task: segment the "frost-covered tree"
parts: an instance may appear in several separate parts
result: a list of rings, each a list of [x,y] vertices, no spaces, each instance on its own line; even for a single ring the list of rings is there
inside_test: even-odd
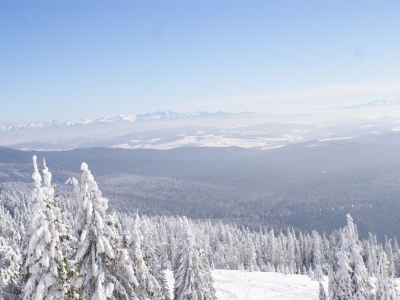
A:
[[[376,300],[392,300],[399,299],[400,296],[396,289],[396,285],[392,278],[388,277],[388,272],[389,264],[387,260],[387,254],[382,250],[379,255],[378,272],[377,281],[377,285]]]
[[[337,270],[334,275],[334,283],[331,296],[332,299],[346,299],[369,300],[373,299],[372,287],[369,281],[368,273],[361,255],[361,248],[359,239],[357,229],[349,213],[347,216],[347,226],[343,228],[340,237],[340,250],[337,255],[338,257],[338,265]]]
[[[314,275],[313,280],[320,281],[324,281],[323,273],[322,269],[320,265],[317,265],[314,271]]]
[[[140,218],[137,212],[133,225],[131,237],[128,236],[127,240],[127,245],[131,255],[133,262],[133,266],[137,280],[136,292],[140,300],[153,299],[165,299],[160,285],[156,278],[151,274],[147,265],[146,264],[143,254],[142,249],[144,249],[144,245],[142,243],[142,238],[140,232]],[[161,280],[165,281],[165,277],[162,277],[163,273],[161,269],[161,265],[153,260],[157,257],[155,257],[154,253],[148,253],[153,256],[146,257],[147,261],[151,260],[152,266],[157,273]]]
[[[321,282],[319,282],[319,300],[327,300],[327,296],[326,295],[325,290]]]
[[[373,236],[372,233],[369,233],[369,236],[367,244],[366,253],[367,258],[366,260],[366,264],[369,275],[374,276],[378,273],[378,262],[377,249],[377,245],[376,236]]]
[[[174,293],[174,300],[216,300],[215,289],[214,290],[212,283],[211,270],[204,256],[195,244],[195,242],[186,218],[184,218],[182,222],[180,241],[174,261],[174,276],[175,280]]]
[[[0,202],[0,300],[2,292],[4,295],[12,293],[17,293],[20,275],[21,255],[20,247],[21,241],[21,236],[18,224],[15,219],[4,206]]]
[[[171,300],[169,287],[167,281],[165,272],[167,264],[165,261],[165,244],[161,242],[161,238],[156,240],[151,238],[153,234],[159,237],[159,233],[155,232],[156,228],[152,228],[144,238],[144,240],[147,242],[143,244],[145,254],[144,255],[150,274],[152,274],[158,282],[161,288],[162,294],[165,298],[165,300]]]
[[[36,156],[33,157],[34,172],[32,176],[35,186],[32,194],[32,198],[34,202],[32,214],[33,218],[30,230],[30,237],[26,251],[25,266],[25,278],[22,296],[24,300],[33,299],[59,299],[74,298],[78,296],[70,282],[70,280],[74,272],[72,263],[68,260],[69,250],[68,241],[70,237],[62,221],[60,209],[56,205],[57,197],[54,192],[54,188],[51,184],[51,175],[44,161],[43,178],[43,186],[42,183],[42,178],[38,170]]]
[[[79,241],[77,253],[75,257],[80,266],[80,273],[82,274],[76,281],[78,287],[84,299],[100,300],[107,299],[147,299],[142,294],[142,287],[137,277],[141,275],[139,271],[141,266],[132,258],[129,250],[121,240],[121,227],[117,218],[107,213],[108,205],[108,199],[104,197],[99,189],[97,184],[86,163],[82,163],[81,169],[82,173],[80,190],[81,202],[81,212],[78,214],[82,216],[78,221],[76,231],[79,235]]]
[[[351,280],[351,276],[352,270],[349,265],[348,257],[346,253],[342,251],[338,251],[338,270],[333,274],[331,273],[330,284],[329,299],[334,300],[348,300],[353,299],[353,288]]]
[[[9,297],[11,293],[15,293],[19,276],[20,270],[20,256],[14,251],[12,247],[9,246],[6,240],[3,236],[0,236],[0,300],[4,298]]]
[[[83,217],[78,219],[76,231],[79,235],[79,240],[78,249],[75,258],[80,267],[81,274],[76,283],[84,299],[102,300],[112,297],[116,281],[113,275],[113,262],[116,258],[115,250],[117,241],[115,222],[107,212],[108,204],[108,200],[103,197],[86,163],[82,163],[81,168],[82,172],[80,196],[81,196],[81,210],[78,214]]]
[[[16,218],[11,215],[10,211],[5,208],[0,201],[0,236],[4,237],[7,241],[7,243],[13,246],[14,250],[18,247],[21,242],[21,234],[19,230],[19,225]]]
[[[322,241],[320,236],[317,231],[314,230],[312,233],[312,259],[314,268],[318,267],[317,266],[317,265],[321,265],[322,259],[322,250],[321,252],[322,245]]]
[[[393,252],[392,244],[391,243],[391,239],[387,239],[386,235],[385,237],[386,241],[385,246],[385,251],[387,255],[388,268],[388,272],[389,276],[393,277],[396,275],[395,256]]]
[[[354,299],[361,300],[368,300],[373,299],[372,286],[371,286],[367,270],[365,264],[361,255],[361,243],[360,243],[357,230],[352,218],[349,213],[347,216],[347,226],[343,230],[344,234],[342,243],[343,247],[342,246],[343,251],[347,251],[349,258],[350,266],[352,269],[351,277],[352,279],[352,284],[354,292]]]

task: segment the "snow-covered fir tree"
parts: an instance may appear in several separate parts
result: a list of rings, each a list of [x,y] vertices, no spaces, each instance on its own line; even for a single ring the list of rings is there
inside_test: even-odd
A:
[[[166,234],[164,229],[159,233],[154,223],[143,220],[141,220],[137,213],[132,227],[134,232],[137,232],[137,240],[140,240],[140,244],[142,255],[148,269],[148,272],[157,280],[157,285],[152,279],[153,283],[151,286],[157,287],[157,292],[160,286],[161,289],[161,293],[165,300],[170,300],[170,293],[165,271],[167,266],[165,245],[159,235]]]
[[[320,281],[324,281],[323,273],[322,269],[320,265],[317,265],[314,271],[314,275],[313,280]]]
[[[348,300],[353,299],[353,288],[352,284],[351,277],[352,270],[349,265],[349,260],[347,254],[343,251],[339,251],[337,255],[338,259],[338,268],[335,273],[331,272],[330,274],[329,287],[329,300]]]
[[[142,300],[151,299],[146,296],[147,291],[153,292],[148,285],[142,286],[148,283],[143,274],[145,267],[138,258],[132,257],[129,247],[123,243],[121,231],[121,226],[117,218],[107,213],[108,205],[108,199],[103,196],[97,185],[97,184],[86,163],[82,163],[81,169],[82,173],[80,192],[81,198],[81,212],[79,215],[83,217],[78,221],[76,231],[79,235],[79,240],[77,253],[75,257],[80,266],[80,271],[82,275],[76,280],[77,286],[84,299],[100,300],[107,299],[138,299]],[[154,291],[154,299],[162,299],[162,297],[157,298],[157,294]],[[157,285],[156,280],[154,285]]]
[[[376,276],[378,272],[378,255],[377,250],[378,252],[377,245],[376,236],[372,235],[372,233],[369,233],[368,239],[366,242],[366,264],[368,272],[370,276]]]
[[[0,205],[0,299],[2,299],[2,294],[8,297],[12,294],[18,293],[18,291],[20,280],[21,252],[20,248],[21,244],[21,235],[19,231],[20,229],[16,220],[3,205]]]
[[[381,250],[379,256],[378,270],[376,294],[376,300],[392,300],[399,299],[400,295],[396,289],[396,285],[392,278],[388,275],[389,264],[387,260],[387,255],[385,251]]]
[[[6,239],[2,236],[0,236],[0,300],[5,299],[16,293],[16,289],[20,273],[20,255],[15,252],[12,247],[8,244]]]
[[[321,282],[319,282],[319,300],[327,300],[327,296],[326,295],[325,290]]]
[[[195,243],[190,227],[186,218],[183,218],[182,222],[182,226],[180,234],[180,242],[175,255],[174,264],[174,276],[175,280],[174,293],[174,300],[215,300],[216,298],[211,275],[211,271],[208,263],[198,247]]]
[[[357,229],[349,213],[347,216],[347,224],[343,229],[340,235],[340,250],[337,255],[338,260],[337,265],[337,270],[333,275],[333,283],[331,287],[330,294],[331,299],[345,299],[372,300],[374,297],[367,269],[361,255],[361,244],[359,240]]]
[[[388,268],[388,272],[389,276],[394,277],[396,274],[395,258],[395,254],[393,252],[392,244],[391,239],[388,239],[385,235],[385,241],[386,239],[385,246],[385,250],[387,257]]]
[[[351,278],[352,276],[352,283],[354,294],[354,299],[361,300],[369,300],[374,298],[367,270],[361,254],[362,250],[357,231],[356,226],[353,221],[353,220],[349,213],[347,216],[347,226],[343,229],[345,242],[343,242],[343,251],[347,251],[349,256],[350,264],[352,271]]]
[[[34,173],[32,175],[35,185],[32,195],[32,199],[34,203],[32,215],[33,219],[31,223],[30,236],[25,256],[24,277],[24,283],[22,297],[24,300],[33,299],[71,299],[79,297],[71,283],[71,279],[74,273],[73,264],[69,261],[68,257],[70,249],[68,245],[69,236],[65,227],[62,222],[61,213],[56,203],[57,197],[54,192],[54,188],[51,184],[51,175],[44,161],[43,178],[43,186],[42,183],[42,178],[38,170],[36,156],[33,156]]]
[[[136,287],[136,292],[140,300],[153,299],[164,299],[162,288],[157,280],[150,272],[143,255],[142,249],[145,249],[144,244],[143,246],[140,230],[140,218],[137,212],[136,215],[133,226],[132,230],[131,237],[128,236],[128,240],[127,245],[131,256],[133,261],[133,266],[138,283]],[[154,257],[146,257],[147,263],[150,259],[152,263],[153,270],[155,269],[161,280],[166,280],[162,276],[161,265],[153,260],[157,258]],[[149,253],[149,255],[154,255],[154,253]]]

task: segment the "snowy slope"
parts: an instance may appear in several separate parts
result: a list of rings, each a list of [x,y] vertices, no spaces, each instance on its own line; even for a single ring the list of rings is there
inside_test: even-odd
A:
[[[309,276],[303,275],[284,275],[280,273],[266,272],[254,272],[231,270],[214,270],[212,273],[218,300],[270,300],[317,300],[319,291],[319,282],[311,280]],[[166,274],[169,285],[172,298],[174,280],[172,271],[167,271]],[[325,278],[324,285],[326,292],[328,291],[328,278]],[[396,282],[398,287],[400,286],[400,278],[396,278]],[[373,285],[375,280],[371,280]]]
[[[281,299],[306,300],[317,299],[319,286],[317,281],[312,281],[308,276],[300,275],[284,275],[279,273],[261,272],[231,271],[229,270],[214,270],[213,277],[215,281],[215,286],[217,293],[217,298],[221,300],[239,299],[246,300],[258,300],[271,299],[269,300]],[[325,283],[327,286],[327,279]]]
[[[229,300],[233,299],[246,300],[263,300],[267,299],[272,300],[307,300],[318,299],[319,286],[317,281],[312,281],[308,276],[302,275],[284,275],[279,273],[261,272],[236,271],[232,270],[214,270],[212,273],[214,280],[214,286],[216,290],[218,300]],[[167,277],[172,293],[173,287],[173,275],[171,271],[167,271]],[[327,278],[324,283],[327,290]]]

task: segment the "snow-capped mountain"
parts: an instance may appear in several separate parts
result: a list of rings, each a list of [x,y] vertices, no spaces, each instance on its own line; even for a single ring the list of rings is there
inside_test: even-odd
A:
[[[168,111],[160,111],[152,113],[143,114],[139,114],[135,116],[138,121],[145,120],[153,120],[172,119],[185,118],[196,117],[200,117],[217,116],[230,115],[230,113],[222,112],[223,111],[211,112],[204,111],[186,112],[182,112],[170,110],[166,110]]]
[[[135,116],[129,115],[119,115],[121,116],[110,117],[106,117],[106,116],[98,118],[92,120],[88,119],[84,119],[77,121],[69,121],[61,122],[56,120],[50,121],[34,122],[28,123],[6,124],[0,124],[0,130],[4,132],[7,131],[35,130],[51,128],[55,128],[72,126],[81,125],[86,125],[94,123],[105,123],[128,122],[135,122]]]
[[[395,101],[389,100],[380,100],[378,101],[373,101],[356,105],[341,107],[344,109],[359,109],[378,108],[395,107],[399,107],[400,105],[400,100]]]
[[[165,111],[159,111],[151,113],[132,115],[120,115],[111,117],[105,116],[94,119],[84,119],[76,121],[69,121],[61,122],[56,120],[50,121],[10,124],[0,124],[0,131],[4,132],[9,131],[36,130],[42,129],[63,127],[84,125],[104,123],[131,123],[139,121],[153,121],[171,119],[177,119],[199,117],[221,116],[226,115],[231,115],[230,113],[226,113],[221,111],[215,112],[198,111],[192,112],[182,112],[170,110]]]
[[[163,150],[184,147],[231,147],[254,148],[266,150],[282,147],[290,144],[314,140],[313,147],[329,141],[346,140],[369,135],[374,136],[389,132],[398,132],[400,127],[400,101],[375,101],[362,105],[366,108],[352,109],[341,108],[328,112],[317,112],[290,114],[236,113],[196,111],[192,112],[182,112],[169,110],[143,114],[108,117],[61,122],[57,121],[39,122],[23,124],[8,124],[0,125],[0,145],[17,149],[65,150],[78,148],[99,147],[134,149],[152,149]]]

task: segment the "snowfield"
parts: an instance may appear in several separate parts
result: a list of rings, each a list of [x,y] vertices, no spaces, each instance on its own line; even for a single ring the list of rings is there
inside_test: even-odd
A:
[[[214,280],[214,286],[217,292],[217,298],[221,300],[239,299],[242,300],[263,300],[267,299],[272,300],[278,299],[295,300],[305,300],[318,299],[319,285],[318,281],[312,281],[308,276],[302,275],[284,275],[279,273],[263,272],[231,271],[233,270],[216,270],[212,272]],[[325,281],[325,288],[327,288],[327,278]]]
[[[255,272],[232,270],[213,270],[212,274],[218,300],[266,300],[317,300],[319,293],[319,285],[318,281],[312,281],[308,275],[284,275],[280,273],[266,272]],[[170,289],[171,299],[173,299],[173,289],[174,281],[172,271],[168,270],[166,275]],[[328,294],[328,279],[326,276],[323,284],[325,288],[326,294]],[[397,289],[400,291],[400,278],[396,278]],[[371,280],[373,287],[375,286],[375,280]]]
[[[254,272],[231,270],[213,270],[212,274],[218,300],[229,300],[233,299],[244,300],[275,300],[279,299],[284,300],[309,300],[318,299],[319,285],[318,281],[312,281],[307,275],[284,275],[279,273],[265,272]],[[173,285],[173,275],[171,270],[166,272],[172,297]],[[326,277],[324,284],[327,293],[327,287],[328,281]]]

